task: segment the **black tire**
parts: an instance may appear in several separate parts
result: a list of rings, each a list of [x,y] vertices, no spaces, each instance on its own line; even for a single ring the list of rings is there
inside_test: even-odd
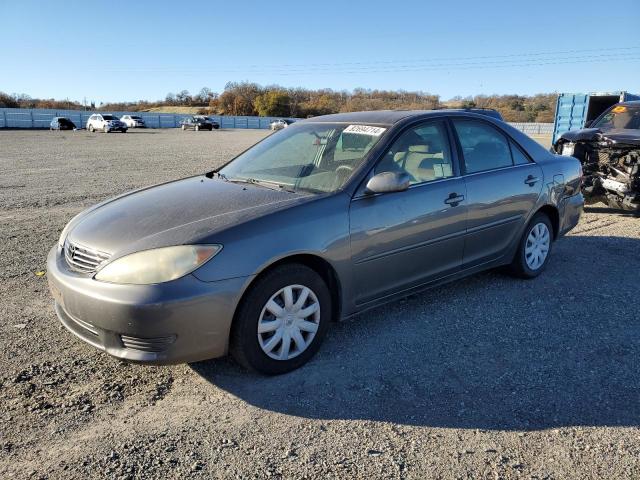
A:
[[[269,375],[276,375],[285,373],[298,368],[310,360],[317,351],[329,327],[331,320],[332,309],[330,292],[322,277],[309,267],[299,264],[288,264],[274,268],[256,281],[250,288],[243,298],[237,311],[231,333],[230,344],[230,351],[235,360],[245,368]],[[287,360],[277,360],[268,356],[262,349],[258,340],[258,324],[263,309],[272,296],[288,285],[299,285],[307,287],[316,295],[320,308],[320,319],[317,332],[306,349],[296,356]]]
[[[554,230],[551,222],[548,216],[542,212],[536,213],[527,226],[518,245],[518,248],[513,260],[508,269],[511,274],[518,277],[526,279],[532,279],[537,277],[544,271],[552,253],[553,246]],[[537,269],[532,269],[527,263],[525,255],[527,241],[532,229],[542,222],[547,228],[550,236],[548,252],[542,264]]]

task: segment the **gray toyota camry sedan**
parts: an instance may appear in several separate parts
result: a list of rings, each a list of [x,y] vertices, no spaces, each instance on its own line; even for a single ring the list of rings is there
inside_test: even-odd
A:
[[[242,365],[271,375],[300,367],[314,355],[332,322],[411,293],[487,269],[505,265],[518,277],[533,278],[540,274],[548,263],[554,241],[577,224],[583,205],[580,162],[574,158],[556,156],[519,131],[487,114],[450,111],[384,111],[337,114],[299,121],[261,141],[219,169],[204,174],[133,191],[100,203],[72,218],[48,256],[48,278],[57,314],[64,325],[80,339],[114,356],[134,362],[158,364],[198,361],[231,353]]]

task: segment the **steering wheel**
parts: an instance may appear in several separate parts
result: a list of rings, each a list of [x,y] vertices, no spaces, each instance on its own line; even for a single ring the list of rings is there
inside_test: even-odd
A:
[[[335,169],[336,174],[338,174],[342,171],[343,171],[347,174],[353,172],[353,167],[352,167],[348,165],[340,165]]]

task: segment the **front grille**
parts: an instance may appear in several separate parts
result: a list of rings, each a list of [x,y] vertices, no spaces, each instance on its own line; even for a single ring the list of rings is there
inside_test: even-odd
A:
[[[602,150],[598,150],[597,152],[598,158],[598,163],[602,165],[608,164],[611,162],[611,158],[610,153]]]
[[[64,252],[67,263],[71,269],[83,273],[91,273],[95,272],[98,266],[109,259],[110,255],[106,253],[95,250],[67,241],[64,246]]]
[[[164,337],[148,338],[144,338],[125,335],[121,335],[121,339],[124,347],[131,349],[147,352],[160,352],[164,350],[176,340],[176,336],[174,335]]]

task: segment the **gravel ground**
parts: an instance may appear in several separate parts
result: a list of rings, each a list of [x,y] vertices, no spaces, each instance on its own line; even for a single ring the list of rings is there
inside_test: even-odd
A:
[[[640,478],[640,305],[637,300],[640,283],[640,219],[599,208],[589,208],[576,230],[556,244],[547,272],[534,281],[517,280],[491,271],[376,309],[332,328],[319,354],[309,365],[288,375],[272,378],[246,373],[228,359],[169,367],[142,367],[119,362],[77,340],[56,321],[44,274],[45,257],[67,220],[85,207],[128,189],[206,171],[266,135],[264,131],[183,132],[150,130],[108,135],[83,132],[0,131],[0,431],[0,478],[267,478],[608,478]]]

